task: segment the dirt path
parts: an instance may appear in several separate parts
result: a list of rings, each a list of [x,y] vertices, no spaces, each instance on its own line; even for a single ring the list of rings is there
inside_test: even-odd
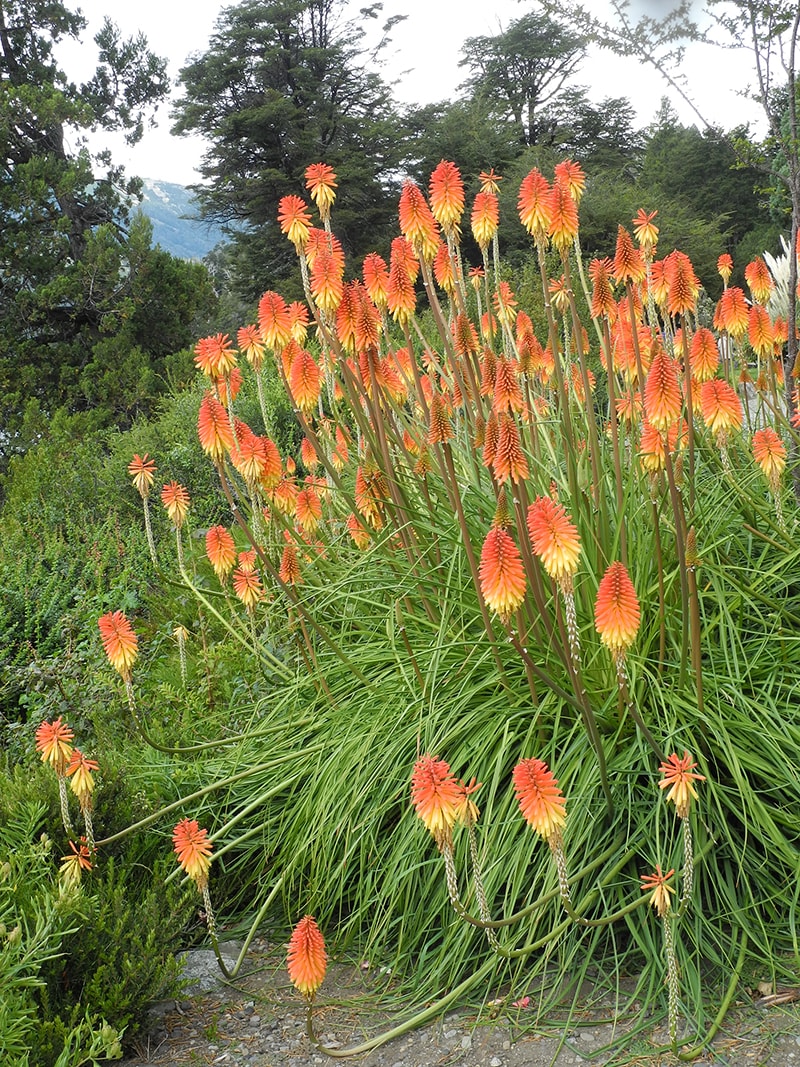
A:
[[[190,970],[200,976],[200,991],[154,1008],[152,1033],[138,1042],[134,1055],[123,1061],[124,1067],[173,1067],[177,1065],[218,1065],[222,1067],[313,1067],[334,1061],[311,1044],[306,1035],[304,1003],[288,982],[282,949],[257,942],[248,959],[246,977],[231,984],[220,981],[211,953],[192,953]],[[464,1010],[450,1014],[412,1033],[396,1038],[354,1061],[364,1067],[574,1067],[589,1063],[618,1067],[666,1067],[677,1062],[673,1056],[656,1051],[666,1038],[665,1032],[644,1029],[641,1036],[629,1038],[623,1049],[617,1041],[626,1031],[625,1024],[614,1025],[600,1018],[604,1004],[597,1004],[592,1017],[573,1017],[567,1030],[549,1022],[534,1028],[532,1009],[523,1004],[492,1020]],[[712,1050],[695,1062],[731,1067],[800,1067],[800,1010],[792,1003],[759,1008],[749,1001],[732,1011]],[[371,993],[369,976],[356,967],[334,964],[330,969],[314,1012],[316,1032],[321,1041],[337,1051],[396,1025],[405,1015],[401,1010],[390,1010]],[[612,1005],[605,1005],[605,1018],[610,1018]]]

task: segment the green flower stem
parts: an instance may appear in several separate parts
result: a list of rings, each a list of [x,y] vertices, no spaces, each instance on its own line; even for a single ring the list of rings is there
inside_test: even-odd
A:
[[[216,929],[209,926],[209,933],[213,948],[219,967],[226,979],[232,980],[237,977],[248,950],[262,921],[282,886],[286,871],[281,874],[253,920],[233,967],[229,970],[222,957],[216,933]]]
[[[157,556],[152,527],[149,506],[149,500],[147,496],[143,496],[143,505],[145,528],[148,547],[153,565],[158,566]]]

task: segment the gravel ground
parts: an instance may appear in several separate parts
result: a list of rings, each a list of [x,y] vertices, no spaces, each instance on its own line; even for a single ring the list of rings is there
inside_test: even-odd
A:
[[[190,953],[186,970],[195,983],[178,999],[154,1006],[151,1032],[136,1043],[134,1054],[122,1062],[127,1067],[173,1067],[177,1065],[218,1065],[222,1067],[315,1067],[333,1061],[314,1047],[306,1036],[304,1002],[287,981],[282,950],[263,941],[254,943],[245,966],[246,976],[232,984],[221,981],[212,952],[201,950]],[[492,1020],[468,1011],[455,1012],[407,1035],[396,1038],[354,1061],[366,1067],[572,1067],[590,1063],[616,1067],[666,1067],[677,1062],[671,1054],[660,1054],[656,1048],[667,1040],[663,1030],[649,1031],[620,1045],[626,1026],[609,1024],[610,1005],[601,1021],[602,1002],[594,1006],[594,1014],[574,1015],[566,1031],[548,1020],[535,1027],[531,1008],[522,1006]],[[757,1000],[736,1005],[712,1049],[695,1062],[732,1067],[800,1067],[800,1011],[790,994],[785,1002],[759,1008]],[[369,993],[369,976],[357,967],[333,964],[316,1002],[314,1017],[317,1036],[336,1053],[397,1024],[404,1015]]]

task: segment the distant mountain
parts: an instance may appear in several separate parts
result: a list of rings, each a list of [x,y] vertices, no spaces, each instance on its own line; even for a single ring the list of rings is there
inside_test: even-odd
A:
[[[151,220],[153,227],[153,242],[178,258],[201,260],[217,243],[223,240],[225,235],[220,227],[199,219],[199,207],[188,189],[178,184],[144,178],[143,198],[139,206],[142,212]]]

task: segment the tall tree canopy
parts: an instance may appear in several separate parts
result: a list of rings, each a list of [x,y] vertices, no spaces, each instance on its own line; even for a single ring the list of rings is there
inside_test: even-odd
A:
[[[468,68],[470,76],[464,84],[474,97],[482,97],[492,105],[498,116],[513,120],[521,145],[528,146],[538,143],[542,110],[554,101],[570,76],[575,73],[584,55],[585,43],[583,38],[565,28],[547,14],[531,12],[508,24],[508,28],[496,35],[467,38],[463,47],[461,65]]]
[[[366,51],[364,18],[378,18],[380,4],[363,9],[359,23],[343,19],[344,0],[250,0],[222,11],[206,53],[193,59],[179,74],[185,92],[175,108],[175,133],[202,133],[209,145],[199,169],[207,184],[196,188],[207,217],[233,225],[233,238],[245,253],[239,275],[248,263],[253,295],[278,276],[294,274],[293,251],[286,241],[274,237],[278,201],[286,194],[305,195],[303,174],[309,163],[324,162],[334,167],[341,181],[333,227],[348,253],[358,254],[372,249],[393,213],[400,145],[399,128],[389,88],[369,66],[372,55]],[[394,19],[383,27],[387,33]]]
[[[87,21],[58,0],[0,0],[0,150],[3,159],[0,186],[0,424],[6,429],[0,452],[10,443],[25,404],[33,399],[46,412],[62,406],[70,410],[99,403],[98,380],[115,391],[113,367],[118,373],[133,350],[139,367],[154,336],[142,309],[153,289],[138,275],[142,270],[165,273],[164,253],[150,249],[150,232],[139,225],[135,243],[128,241],[128,210],[139,183],[128,181],[106,152],[91,156],[87,142],[88,132],[123,131],[130,144],[140,139],[146,119],[169,90],[165,62],[151,54],[142,35],[124,41],[108,19],[94,39],[98,49],[97,69],[85,84],[76,84],[59,68],[54,47],[65,38],[80,39]],[[189,341],[185,330],[170,316],[167,331],[171,341]],[[125,331],[127,346],[111,343]],[[87,369],[94,366],[94,380],[89,384]],[[118,394],[102,402],[122,402]]]

